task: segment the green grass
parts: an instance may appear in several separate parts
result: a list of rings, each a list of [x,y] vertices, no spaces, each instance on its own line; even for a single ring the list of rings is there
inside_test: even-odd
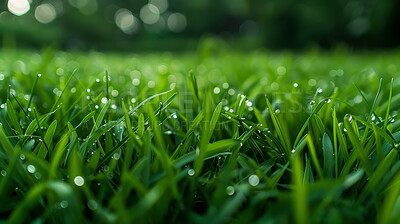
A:
[[[47,49],[40,53],[4,50],[0,54],[0,173],[0,218],[10,223],[36,222],[95,223],[251,223],[396,223],[400,215],[400,162],[399,157],[400,121],[398,114],[400,107],[400,82],[399,51],[354,53],[341,49],[330,52],[312,50],[301,53],[257,51],[242,53],[221,49],[200,48],[197,52],[187,53],[120,54],[92,52],[84,53],[59,52]]]

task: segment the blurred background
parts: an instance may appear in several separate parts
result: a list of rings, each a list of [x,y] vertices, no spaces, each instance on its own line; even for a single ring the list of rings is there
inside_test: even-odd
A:
[[[0,0],[0,32],[3,47],[16,47],[40,48],[49,45],[59,49],[74,49],[85,50],[92,49],[117,51],[132,50],[174,50],[178,51],[196,49],[198,43],[210,39],[217,40],[216,44],[225,43],[234,48],[243,49],[265,48],[272,49],[301,49],[311,46],[330,48],[344,45],[353,48],[392,48],[400,45],[400,0],[340,0],[332,1],[310,0],[189,0],[39,0]]]

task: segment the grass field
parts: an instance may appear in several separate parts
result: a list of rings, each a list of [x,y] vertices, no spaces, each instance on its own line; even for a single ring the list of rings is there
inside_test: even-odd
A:
[[[399,159],[400,121],[398,114],[400,107],[399,51],[351,53],[343,49],[326,52],[315,49],[300,53],[257,51],[242,53],[204,45],[192,53],[119,54],[94,52],[84,53],[59,52],[47,49],[40,53],[4,50],[0,54],[0,197],[0,216],[3,221],[11,223],[33,222],[94,223],[294,223],[396,223],[400,215],[400,163]]]

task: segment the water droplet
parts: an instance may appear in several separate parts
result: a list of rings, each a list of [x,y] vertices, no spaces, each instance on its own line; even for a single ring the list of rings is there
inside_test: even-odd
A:
[[[280,112],[280,109],[276,109],[275,112],[277,114],[281,113]]]
[[[41,178],[41,174],[38,172],[37,171],[34,175],[36,179],[40,179]]]
[[[64,200],[60,202],[60,207],[65,209],[66,208],[68,207],[68,202],[65,200]]]
[[[111,94],[113,97],[117,97],[119,94],[120,93],[116,90],[113,90],[111,93]]]
[[[106,164],[103,168],[103,170],[107,172],[109,170],[109,166],[107,165]]]
[[[94,200],[89,200],[87,204],[88,208],[91,210],[96,210],[98,206],[96,201]],[[98,184],[100,184],[99,182]]]
[[[114,159],[117,160],[120,158],[120,154],[118,153],[114,153],[113,156]]]
[[[100,79],[97,78],[96,81],[98,84],[100,81]]]
[[[30,108],[27,109],[29,112],[33,110]]]
[[[85,90],[89,93],[91,92],[91,89],[89,89]]]
[[[325,103],[329,103],[327,104],[331,103],[331,99],[327,99],[326,101],[325,99]]]
[[[38,76],[39,77],[43,76],[39,73]]]
[[[107,178],[111,180],[113,178],[113,174],[114,173],[110,172],[107,174]]]
[[[324,91],[320,88],[318,88],[317,91],[318,93],[322,93]]]
[[[31,165],[29,165],[28,164],[27,169],[29,173],[34,173],[36,170],[35,166]]]
[[[235,190],[233,186],[228,186],[226,189],[226,191],[227,195],[231,196],[232,195],[235,193]]]
[[[296,89],[298,87],[298,83],[294,83],[293,85]]]
[[[24,154],[20,154],[20,156],[19,156],[21,160],[24,160],[25,159],[25,155]]]
[[[248,180],[250,185],[252,186],[256,186],[259,184],[259,180],[260,181],[258,176],[256,175],[251,175]]]
[[[189,169],[188,171],[188,175],[191,176],[193,176],[195,174],[195,170],[193,169]]]
[[[213,91],[215,95],[216,94],[219,94],[220,92],[220,88],[216,87],[215,87]]]
[[[82,186],[84,183],[84,178],[81,176],[76,176],[74,179],[74,183],[78,186]]]
[[[149,88],[154,88],[156,84],[154,81],[149,81],[147,85]]]
[[[229,89],[228,92],[228,94],[232,96],[233,95],[235,94],[235,90],[233,89]]]
[[[224,89],[228,89],[229,87],[229,83],[226,82],[222,84],[222,86]]]
[[[294,153],[297,151],[294,149],[292,149],[291,152]]]
[[[134,86],[138,86],[140,84],[140,80],[138,78],[134,78],[132,81],[132,83]]]
[[[0,172],[2,176],[6,176],[7,174],[6,170],[1,170],[1,172]]]

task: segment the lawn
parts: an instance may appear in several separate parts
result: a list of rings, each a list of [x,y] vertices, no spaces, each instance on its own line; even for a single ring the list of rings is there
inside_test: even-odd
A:
[[[330,51],[312,49],[301,52],[274,52],[263,50],[248,52],[238,52],[210,43],[201,45],[196,52],[176,53],[161,52],[131,54],[91,52],[84,53],[55,51],[49,47],[39,52],[3,49],[0,54],[0,216],[2,221],[13,223],[88,223],[307,223],[396,223],[400,215],[400,162],[399,157],[400,125],[399,113],[400,106],[399,51],[361,51],[355,53],[343,48]]]

